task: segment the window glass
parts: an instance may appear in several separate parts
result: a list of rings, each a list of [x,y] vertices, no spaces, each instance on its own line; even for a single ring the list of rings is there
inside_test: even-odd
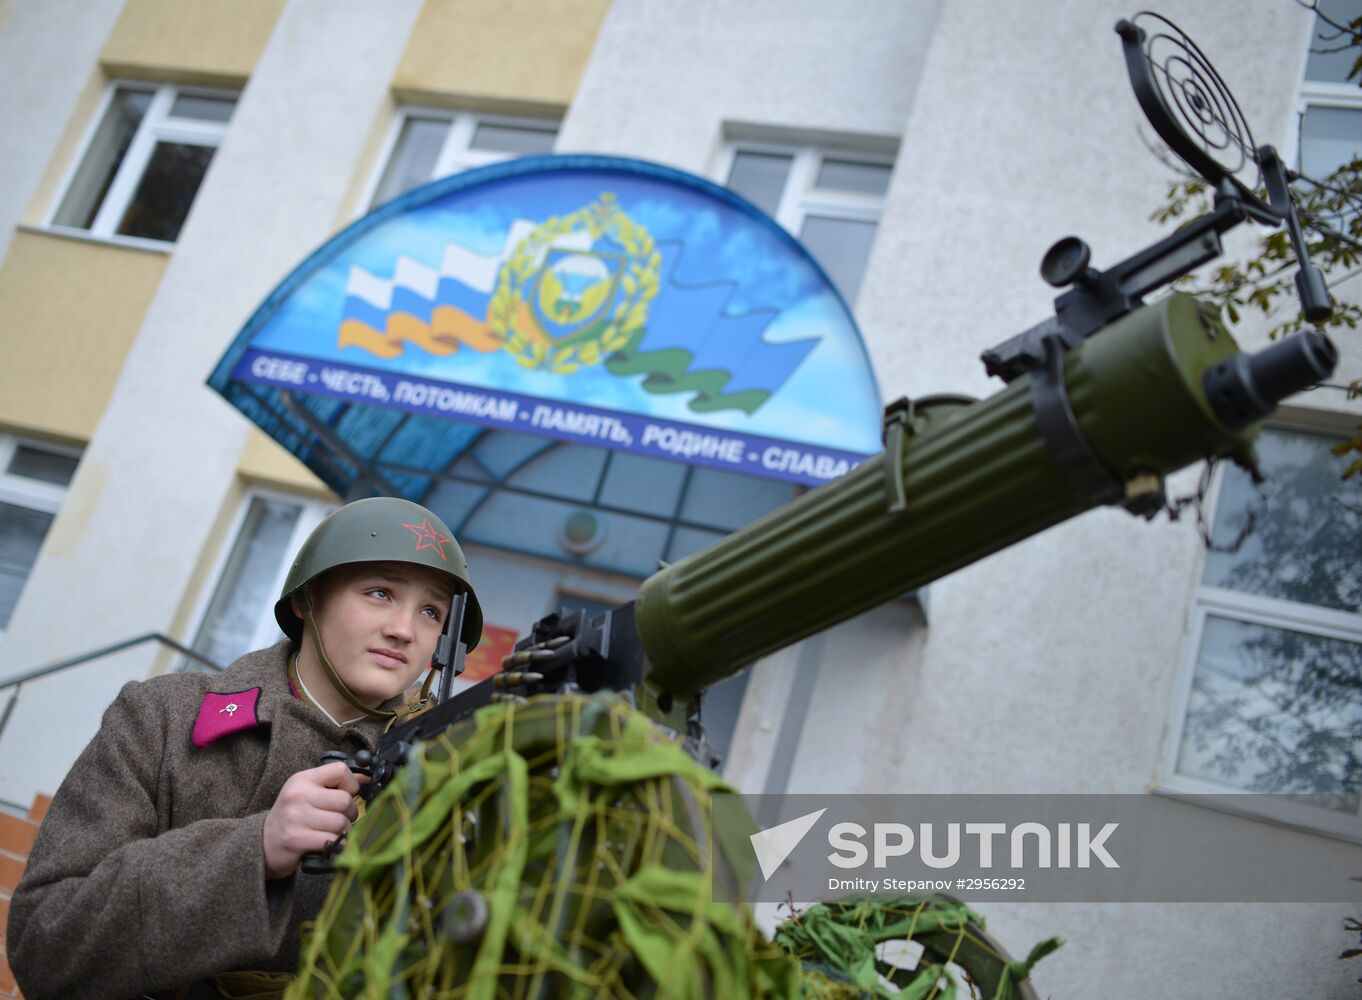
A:
[[[89,229],[152,100],[152,92],[118,87],[107,113],[97,132],[54,220],[59,225]]]
[[[68,486],[79,461],[77,457],[45,450],[30,445],[18,444],[8,466],[7,473],[60,486]]]
[[[404,122],[398,140],[375,195],[374,204],[383,203],[432,179],[437,161],[450,126],[448,121],[409,117]]]
[[[489,432],[479,438],[473,448],[473,453],[484,468],[497,478],[505,478],[527,463],[541,452],[553,446],[554,442],[541,437],[511,432]]]
[[[618,452],[612,455],[601,493],[601,501],[608,505],[637,509],[656,516],[670,519],[676,511],[679,496],[687,471],[686,466],[673,462]]]
[[[1348,36],[1317,17],[1315,32],[1312,38],[1305,73],[1306,79],[1312,81],[1341,83],[1348,82],[1349,73],[1358,55],[1358,49],[1351,45]],[[1316,8],[1330,20],[1338,24],[1348,24],[1362,16],[1362,0],[1317,0]]]
[[[1362,517],[1356,510],[1356,487],[1341,480],[1344,464],[1331,453],[1332,438],[1268,427],[1258,441],[1265,500],[1239,469],[1225,469],[1212,521],[1212,539],[1219,547],[1231,546],[1253,515],[1253,528],[1236,551],[1209,551],[1194,619],[1202,624],[1189,675],[1186,708],[1171,764],[1174,774],[1215,786],[1251,792],[1325,796],[1302,804],[1356,815],[1362,804],[1362,613],[1362,560],[1358,556]]]
[[[377,205],[439,177],[450,175],[472,167],[499,162],[513,157],[551,152],[557,136],[558,124],[534,119],[510,119],[499,117],[489,120],[470,112],[446,113],[422,110],[403,114],[397,140],[377,185],[372,204]]]
[[[117,230],[119,234],[173,242],[181,229],[214,152],[212,147],[178,143],[158,142]]]
[[[631,576],[645,577],[654,572],[668,532],[666,522],[611,512],[591,511],[600,526],[599,538],[588,550],[572,550],[564,545],[564,533],[571,518],[583,512],[583,505],[572,501],[559,501],[501,490],[488,495],[457,532],[461,542],[476,542],[528,554],[563,560],[578,556],[586,564]]]
[[[235,105],[234,95],[183,94],[169,84],[158,87],[117,86],[108,110],[86,151],[60,206],[51,219],[54,225],[86,229],[98,237],[126,236],[171,243],[177,238]]]
[[[175,99],[169,112],[170,116],[204,121],[225,123],[229,121],[235,108],[235,101],[227,98],[195,95],[179,94]]]
[[[33,567],[44,539],[64,498],[65,491],[78,463],[78,458],[63,451],[53,450],[35,442],[26,442],[0,433],[0,633],[6,628],[23,586]]]
[[[512,475],[507,482],[518,487],[545,492],[582,501],[591,501],[607,455],[603,449],[577,445],[564,444],[547,450]]]
[[[849,303],[855,302],[877,228],[877,222],[839,218],[832,218],[810,215],[805,220],[799,234],[800,239],[827,272],[833,283]]]
[[[250,505],[192,647],[198,654],[223,667],[253,648],[257,629],[263,617],[269,614],[277,597],[273,589],[283,561],[291,556],[290,548],[295,526],[301,513],[300,505],[255,496]],[[200,669],[193,661],[186,661],[182,669]]]
[[[478,122],[470,146],[475,149],[495,151],[518,156],[551,153],[556,139],[556,129],[544,127],[512,126],[482,122]]]
[[[663,557],[664,561],[670,564],[707,548],[724,537],[724,533],[677,526],[669,546]]]
[[[1319,106],[1311,106],[1306,109],[1301,122],[1300,149],[1301,173],[1316,179],[1325,178],[1362,151],[1362,108],[1339,108]]]
[[[793,157],[784,155],[740,151],[735,155],[727,186],[773,217],[777,214]]]
[[[54,518],[51,514],[0,501],[0,631],[6,628],[21,591],[36,559],[44,537]]]
[[[435,512],[449,525],[461,543],[468,540],[463,531],[463,524],[490,495],[491,488],[448,480],[437,480],[436,486],[422,501],[423,505]]]
[[[795,497],[796,489],[791,484],[698,467],[693,472],[681,513],[682,520],[735,531]]]
[[[1341,479],[1343,464],[1329,452],[1334,440],[1323,436],[1266,429],[1257,444],[1263,468],[1270,474],[1264,489],[1268,500],[1260,503],[1247,475],[1237,468],[1226,469],[1213,524],[1213,539],[1222,546],[1233,542],[1251,511],[1258,511],[1252,531],[1236,553],[1211,551],[1206,559],[1205,584],[1347,612],[1362,612],[1362,514],[1357,513],[1357,486]]]
[[[816,187],[881,196],[887,194],[891,168],[885,165],[827,158],[823,160],[817,178]]]
[[[734,148],[727,186],[753,201],[787,231],[795,235],[820,264],[848,303],[856,299],[877,228],[892,166],[868,154],[863,159],[846,150],[829,152],[814,146],[791,146],[789,154],[767,149]]]
[[[1245,791],[1269,793],[1307,793],[1327,796],[1334,809],[1356,814],[1362,789],[1362,644],[1320,635],[1208,615],[1203,631],[1177,764],[1178,772]]]

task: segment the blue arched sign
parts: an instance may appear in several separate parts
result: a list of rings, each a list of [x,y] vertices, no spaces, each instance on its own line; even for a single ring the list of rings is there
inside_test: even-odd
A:
[[[437,180],[382,206],[328,241],[283,282],[249,320],[210,378],[210,384],[343,493],[379,447],[391,447],[394,429],[380,437],[366,410],[402,411],[430,433],[443,420],[528,433],[811,485],[836,477],[880,448],[880,402],[871,367],[853,317],[823,271],[797,241],[744,199],[694,175],[633,159],[570,155],[526,158]],[[406,430],[407,459],[387,463],[418,472],[439,449],[421,445]],[[318,433],[332,440],[331,458],[323,459],[315,444]]]

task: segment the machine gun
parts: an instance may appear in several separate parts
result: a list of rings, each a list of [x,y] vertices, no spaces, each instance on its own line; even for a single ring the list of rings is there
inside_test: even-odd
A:
[[[709,886],[732,875],[722,838],[704,818],[714,763],[703,729],[703,691],[761,658],[1097,506],[1116,505],[1148,519],[1167,507],[1165,477],[1195,462],[1227,457],[1254,473],[1256,425],[1284,398],[1331,375],[1338,353],[1323,332],[1304,330],[1253,355],[1240,352],[1213,307],[1176,292],[1148,304],[1144,298],[1221,253],[1221,235],[1246,221],[1287,227],[1301,266],[1296,281],[1306,319],[1320,323],[1332,310],[1321,275],[1309,264],[1282,162],[1270,146],[1257,146],[1225,84],[1191,40],[1156,14],[1117,25],[1135,94],[1158,136],[1215,190],[1214,210],[1118,264],[1098,271],[1086,244],[1072,236],[1055,243],[1041,262],[1041,277],[1060,290],[1053,317],[983,353],[986,370],[1006,384],[986,400],[947,395],[897,400],[885,410],[882,454],[644,581],[635,599],[596,616],[561,610],[538,621],[495,675],[386,733],[377,752],[349,760],[371,777],[363,794],[373,801],[305,953],[301,981],[325,996],[369,990],[447,990],[468,982],[509,995],[724,994],[723,983],[759,982],[761,995],[798,995],[799,985],[780,977],[793,960],[753,931],[750,916],[705,909]],[[967,910],[921,931],[930,908],[961,904],[932,896],[880,921],[919,943],[928,986],[948,963],[959,965],[988,996],[1036,997],[1024,976],[1053,941],[1042,943],[1024,963],[1011,962]],[[602,782],[583,793],[573,741],[593,752],[632,754],[634,784]],[[443,651],[443,692],[462,661],[451,627]],[[860,928],[866,917],[848,903],[843,914]],[[501,716],[474,712],[508,702]],[[1236,176],[1256,169],[1252,187]]]
[[[1246,221],[1287,227],[1300,264],[1296,280],[1306,319],[1321,323],[1333,308],[1321,275],[1309,262],[1282,161],[1271,146],[1257,146],[1230,91],[1194,43],[1157,14],[1117,24],[1134,92],[1154,131],[1215,190],[1215,208],[1162,240],[1103,271],[1090,266],[1090,247],[1076,236],[1061,239],[1043,256],[1043,280],[1062,290],[1052,317],[982,353],[985,370],[1007,384],[985,400],[950,395],[897,400],[885,409],[883,453],[645,580],[635,600],[595,616],[561,610],[537,621],[498,674],[387,733],[377,756],[353,763],[371,776],[365,795],[379,793],[413,748],[496,700],[608,689],[625,693],[656,722],[685,737],[693,754],[714,764],[702,726],[703,691],[761,658],[1099,505],[1118,505],[1147,519],[1166,507],[1164,477],[1199,460],[1228,457],[1256,474],[1255,426],[1284,398],[1330,376],[1338,354],[1325,334],[1306,329],[1255,354],[1241,353],[1213,308],[1177,292],[1147,305],[1145,297],[1221,254],[1221,235]],[[1267,202],[1237,175],[1256,168]]]

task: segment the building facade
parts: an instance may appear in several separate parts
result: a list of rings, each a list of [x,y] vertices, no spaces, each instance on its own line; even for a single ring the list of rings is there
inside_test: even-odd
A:
[[[321,243],[378,204],[431,179],[516,156],[554,151],[632,156],[682,169],[736,189],[801,240],[852,305],[883,396],[993,392],[978,354],[1050,314],[1054,293],[1035,274],[1047,246],[1071,232],[1090,241],[1098,267],[1123,259],[1160,234],[1150,216],[1174,175],[1149,149],[1112,26],[1134,12],[1112,2],[1003,3],[998,0],[882,0],[664,4],[647,0],[243,0],[3,0],[0,4],[0,451],[0,679],[146,633],[166,634],[219,664],[276,636],[269,609],[300,539],[341,499],[204,384],[208,374],[261,300]],[[1145,523],[1112,508],[1088,514],[768,659],[715,695],[710,721],[727,753],[725,776],[745,791],[1207,794],[1235,790],[1330,793],[1338,808],[1241,817],[1242,824],[1286,824],[1305,850],[1324,839],[1362,842],[1362,593],[1356,487],[1338,484],[1328,447],[1362,420],[1343,383],[1362,373],[1362,338],[1343,334],[1337,382],[1294,397],[1269,428],[1261,451],[1279,497],[1237,555],[1206,551],[1191,517]],[[485,480],[479,515],[460,527],[488,622],[504,644],[556,606],[599,608],[630,599],[649,566],[590,540],[626,516],[666,539],[649,559],[677,557],[792,498],[785,485],[487,434],[470,448]],[[1069,942],[1037,971],[1039,992],[1053,996],[1341,995],[1358,976],[1342,961],[1348,906],[1316,904],[1028,904],[987,907],[992,932],[1016,951],[1056,932]],[[1162,9],[1206,49],[1257,132],[1308,174],[1322,175],[1362,148],[1362,102],[1337,60],[1310,53],[1315,16],[1290,0],[1248,0],[1235,15],[1179,0]],[[187,666],[182,656],[152,641],[22,686],[0,732],[0,800],[14,810],[55,789],[122,683]],[[1217,540],[1231,538],[1258,501],[1246,480],[1219,474],[1205,501]],[[1314,702],[1290,697],[1308,664],[1330,663],[1330,685]],[[1248,318],[1235,334],[1249,348],[1265,345],[1267,324]],[[1174,494],[1198,489],[1194,470],[1174,479]],[[1333,292],[1358,298],[1356,278]]]

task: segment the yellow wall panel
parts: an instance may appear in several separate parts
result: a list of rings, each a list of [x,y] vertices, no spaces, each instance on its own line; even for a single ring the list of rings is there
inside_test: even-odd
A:
[[[95,68],[87,80],[75,107],[49,160],[48,165],[22,219],[28,225],[43,225],[49,213],[54,212],[57,189],[76,159],[81,143],[91,127],[107,86],[107,80],[101,70]]]
[[[88,441],[105,407],[166,266],[167,257],[163,254],[24,231],[17,232],[0,269],[0,426],[77,441]]]
[[[532,112],[564,108],[570,105],[610,0],[426,0],[393,83],[398,95],[409,100],[455,101],[477,109]]]
[[[101,62],[109,74],[192,82],[239,85],[249,77],[273,30],[285,0],[128,0],[101,55]]]
[[[243,479],[260,484],[332,499],[336,499],[330,489],[312,474],[297,458],[258,429],[253,429],[242,451],[238,464],[238,473]]]

